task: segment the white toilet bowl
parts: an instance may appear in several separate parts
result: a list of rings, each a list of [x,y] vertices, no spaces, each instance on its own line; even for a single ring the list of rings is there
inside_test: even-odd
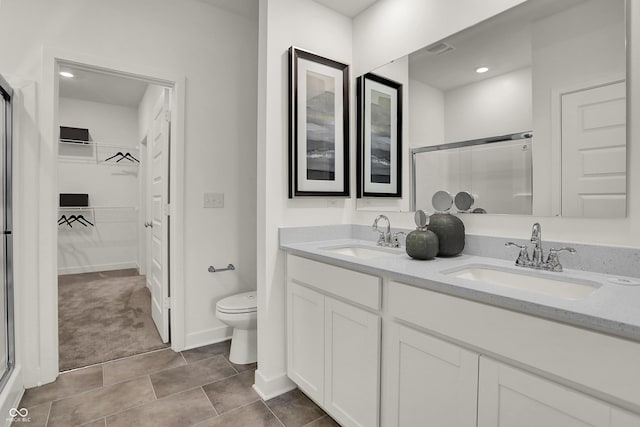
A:
[[[239,364],[247,364],[257,362],[257,305],[256,292],[254,291],[234,295],[220,300],[216,305],[216,317],[223,322],[233,328],[233,332],[229,360],[234,363]]]

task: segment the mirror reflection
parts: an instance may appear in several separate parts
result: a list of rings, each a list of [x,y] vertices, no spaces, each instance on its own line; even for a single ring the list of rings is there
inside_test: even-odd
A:
[[[407,59],[408,137],[405,143],[413,149],[415,180],[411,208],[432,210],[431,197],[439,189],[454,195],[462,191],[474,195],[474,209],[492,214],[531,214],[539,216],[624,217],[626,213],[626,94],[625,0],[530,0],[499,15],[411,54]],[[500,141],[499,137],[532,133],[532,138],[510,138]],[[386,66],[373,71],[383,75]],[[491,143],[467,144],[479,140]]]

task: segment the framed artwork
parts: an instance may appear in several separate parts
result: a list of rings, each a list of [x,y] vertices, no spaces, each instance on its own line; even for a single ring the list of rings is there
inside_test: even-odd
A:
[[[349,175],[349,66],[291,46],[289,50],[289,81],[290,85],[289,102],[289,198],[300,196],[350,196]]]
[[[402,84],[393,81],[374,74],[369,73],[357,78],[358,114],[358,128],[357,197],[402,197]]]

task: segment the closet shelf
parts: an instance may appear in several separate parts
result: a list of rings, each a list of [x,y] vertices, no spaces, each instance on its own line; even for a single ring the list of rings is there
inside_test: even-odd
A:
[[[79,147],[99,147],[119,149],[132,150],[139,150],[139,145],[121,145],[91,141],[92,142],[75,141],[59,139],[59,143],[61,144]]]
[[[135,206],[80,206],[76,207],[70,206],[63,207],[59,207],[58,210],[61,211],[78,211],[76,210],[85,211],[97,209],[100,210],[105,210],[109,209],[114,210],[133,210],[137,211],[139,207]]]
[[[125,167],[138,166],[140,162],[140,149],[139,145],[123,145],[95,142],[89,142],[85,143],[77,142],[72,142],[68,140],[60,140],[58,147],[58,159],[63,162],[70,163],[93,164]]]

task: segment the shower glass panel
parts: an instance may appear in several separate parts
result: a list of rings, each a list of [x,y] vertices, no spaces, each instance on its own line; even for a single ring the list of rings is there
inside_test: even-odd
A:
[[[2,240],[0,244],[0,391],[4,388],[13,369],[14,363],[14,332],[12,254],[12,217],[11,213],[12,187],[11,175],[12,161],[12,101],[13,91],[4,79],[0,75],[0,193],[0,225],[2,229]]]

